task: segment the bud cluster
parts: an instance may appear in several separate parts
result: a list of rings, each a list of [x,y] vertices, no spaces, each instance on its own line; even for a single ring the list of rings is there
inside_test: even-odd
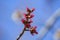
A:
[[[21,20],[24,25],[24,28],[26,32],[28,28],[28,32],[29,30],[31,34],[33,35],[35,34],[33,33],[38,34],[38,32],[36,30],[37,27],[35,26],[31,26],[32,21],[33,23],[32,19],[34,16],[35,15],[31,14],[35,9],[33,8],[31,11],[28,7],[27,9],[27,13],[24,14],[24,16],[25,18]]]

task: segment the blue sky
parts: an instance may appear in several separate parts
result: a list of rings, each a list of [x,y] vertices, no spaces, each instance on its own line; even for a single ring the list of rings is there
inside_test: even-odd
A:
[[[39,31],[39,28],[40,30],[43,25],[44,27],[44,24],[49,17],[59,8],[60,8],[60,0],[52,0],[54,1],[50,0],[0,0],[0,20],[1,18],[0,23],[1,27],[3,31],[3,35],[2,40],[16,40],[17,37],[20,33],[24,26],[20,21],[20,24],[18,25],[14,22],[13,21],[11,18],[12,13],[17,9],[22,10],[26,10],[26,7],[33,8],[35,8],[35,11],[32,13],[36,16],[33,18],[34,21],[32,25],[36,25],[37,27],[37,31]],[[38,35],[33,36],[28,32],[24,32],[26,33],[22,36],[21,40],[36,40],[37,36]],[[52,37],[53,33],[52,35],[51,30],[46,36],[44,39],[45,40],[53,40]],[[54,27],[55,27],[55,29],[53,28],[55,30],[58,25],[59,27],[60,25],[59,25],[60,21],[58,20]]]

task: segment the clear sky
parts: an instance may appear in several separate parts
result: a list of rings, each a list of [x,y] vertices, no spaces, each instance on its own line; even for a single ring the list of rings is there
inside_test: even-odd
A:
[[[36,16],[33,18],[34,21],[32,25],[34,26],[35,24],[37,26],[37,30],[39,33],[39,29],[40,30],[43,25],[44,27],[44,24],[49,17],[59,8],[60,8],[60,0],[0,0],[0,22],[1,28],[3,31],[3,35],[2,40],[16,40],[17,37],[20,33],[24,26],[20,21],[20,24],[18,25],[14,22],[13,21],[11,17],[12,14],[16,9],[21,10],[26,10],[26,7],[33,8],[35,8],[35,11],[32,13]],[[45,38],[42,39],[44,40],[53,40],[52,37],[53,36],[52,31],[58,28],[59,28],[60,25],[59,24],[60,22],[59,19],[53,28],[51,32],[50,30],[49,34],[48,32]],[[38,36],[37,35],[33,36],[28,32],[24,32],[26,33],[22,36],[21,40],[36,40],[36,39]]]

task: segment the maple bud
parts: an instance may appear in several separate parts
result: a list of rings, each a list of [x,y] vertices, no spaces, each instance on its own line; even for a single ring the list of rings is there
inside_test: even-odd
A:
[[[36,32],[36,28],[38,27],[34,26],[36,27],[31,27],[30,32],[33,36],[35,34],[33,33],[38,34],[37,30]]]
[[[33,13],[32,15],[24,14],[25,18],[29,18],[29,19],[34,17]]]
[[[32,8],[32,13],[35,9],[36,8]]]
[[[32,26],[30,24],[26,24],[25,27],[26,28],[30,28]]]
[[[23,19],[21,20],[23,24],[27,24],[27,21]]]
[[[28,8],[27,7],[27,12],[31,13],[31,10]]]
[[[30,18],[33,18],[34,16],[35,15],[31,15]]]

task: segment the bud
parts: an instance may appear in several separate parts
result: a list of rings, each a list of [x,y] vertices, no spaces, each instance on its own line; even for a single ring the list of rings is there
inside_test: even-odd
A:
[[[26,28],[30,28],[32,26],[30,24],[26,24],[25,27]]]
[[[35,9],[36,8],[32,8],[32,13]]]
[[[31,27],[30,32],[33,36],[35,34],[33,33],[38,34],[37,30],[36,32],[36,28],[38,27],[34,26],[36,27]]]

